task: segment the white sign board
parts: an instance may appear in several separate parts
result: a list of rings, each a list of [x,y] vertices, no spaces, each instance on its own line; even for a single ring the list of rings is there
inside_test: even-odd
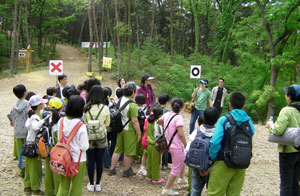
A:
[[[19,57],[25,57],[25,53],[19,53]]]
[[[89,46],[90,42],[81,42],[81,47],[84,48],[89,48]],[[110,45],[110,42],[103,42],[103,48],[104,48],[108,47],[109,49]],[[98,48],[98,42],[94,42],[93,48]]]
[[[201,75],[201,65],[191,65],[190,74],[190,78],[196,78],[200,79]]]
[[[49,74],[52,75],[62,75],[63,73],[63,61],[61,60],[50,60],[49,63]]]

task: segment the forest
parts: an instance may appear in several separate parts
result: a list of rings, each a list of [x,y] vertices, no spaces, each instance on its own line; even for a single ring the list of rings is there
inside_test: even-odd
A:
[[[87,71],[99,72],[108,71],[102,68],[102,56],[113,58],[111,76],[115,78],[124,77],[128,80],[139,81],[139,77],[144,73],[150,73],[155,77],[156,93],[165,92],[172,97],[176,96],[181,97],[188,101],[195,85],[199,86],[199,81],[189,78],[191,65],[202,65],[202,77],[209,80],[208,88],[212,89],[221,77],[225,79],[225,87],[229,92],[240,91],[246,95],[247,101],[245,109],[256,122],[263,122],[271,115],[277,115],[281,108],[286,105],[283,88],[291,84],[298,83],[300,74],[300,0],[126,0],[0,0],[0,71],[11,75],[17,74],[20,69],[18,62],[19,50],[30,45],[34,51],[32,59],[33,66],[46,66],[48,60],[57,58],[55,50],[57,44],[69,44],[86,53],[88,62]],[[81,42],[90,42],[89,48],[81,48]],[[98,44],[99,48],[93,48],[94,43]],[[103,47],[104,44],[111,47]]]

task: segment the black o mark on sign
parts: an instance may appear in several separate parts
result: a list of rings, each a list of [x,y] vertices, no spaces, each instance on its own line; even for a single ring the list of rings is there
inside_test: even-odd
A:
[[[198,76],[200,73],[200,71],[198,67],[194,67],[191,72],[192,72],[193,77],[194,76]]]

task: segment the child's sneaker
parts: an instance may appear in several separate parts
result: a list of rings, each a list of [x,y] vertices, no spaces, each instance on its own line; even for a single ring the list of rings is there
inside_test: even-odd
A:
[[[147,171],[143,168],[141,168],[138,172],[139,175],[146,176],[147,175]]]
[[[101,188],[100,184],[96,184],[95,186],[95,190],[96,192],[100,192],[101,190]]]
[[[171,189],[163,189],[161,195],[165,195],[174,196],[179,195],[179,193],[174,191]]]
[[[108,175],[111,176],[115,175],[116,173],[116,169],[114,168],[115,169],[110,169],[110,171]]]
[[[95,188],[95,186],[90,184],[89,182],[87,185],[87,190],[90,192],[94,192]]]
[[[30,187],[26,187],[28,188],[24,188],[24,194],[27,195],[31,195],[32,191]]]
[[[130,166],[130,168],[125,171],[124,171],[122,176],[128,178],[126,177],[130,177],[136,175],[135,171],[134,173],[133,170],[131,168]]]
[[[156,181],[152,181],[153,184],[160,184],[164,182],[165,180],[162,178],[160,178]]]
[[[35,191],[32,191],[32,194],[30,195],[35,196],[45,195],[45,193],[43,191],[39,190]]]
[[[180,184],[187,184],[188,182],[186,179],[182,178],[178,178],[177,183]]]

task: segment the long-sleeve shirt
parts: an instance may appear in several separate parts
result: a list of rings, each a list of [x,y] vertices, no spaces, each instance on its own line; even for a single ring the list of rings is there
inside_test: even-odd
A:
[[[41,128],[45,122],[44,120],[40,118],[37,114],[32,115],[30,118],[27,119],[25,126],[27,128],[28,132],[26,139],[26,142],[34,142],[35,140],[36,135]]]

